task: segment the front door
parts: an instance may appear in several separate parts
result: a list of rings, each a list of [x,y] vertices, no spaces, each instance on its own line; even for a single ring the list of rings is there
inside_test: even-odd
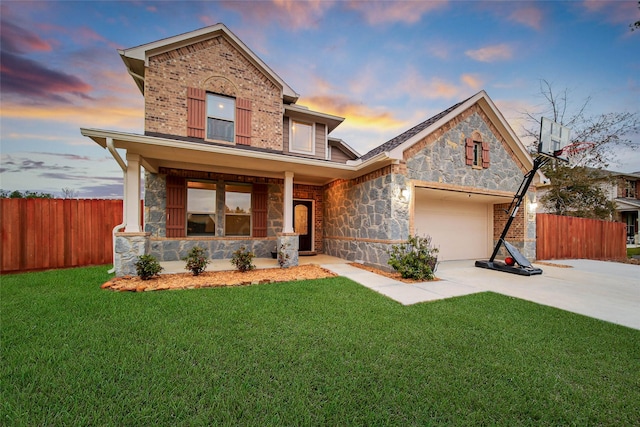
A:
[[[312,226],[313,222],[312,217],[312,201],[294,200],[293,207],[294,213],[293,218],[294,222],[293,226],[295,233],[299,234],[299,251],[312,251]]]

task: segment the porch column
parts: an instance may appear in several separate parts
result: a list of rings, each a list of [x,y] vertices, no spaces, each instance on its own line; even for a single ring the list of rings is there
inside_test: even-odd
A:
[[[141,232],[140,219],[141,215],[140,202],[140,154],[132,154],[127,152],[126,158],[127,160],[127,166],[125,182],[124,199],[124,205],[126,210],[124,219],[126,224],[125,233],[137,233]]]
[[[283,233],[294,233],[293,224],[293,180],[294,172],[285,172],[284,187],[284,196],[283,219]]]

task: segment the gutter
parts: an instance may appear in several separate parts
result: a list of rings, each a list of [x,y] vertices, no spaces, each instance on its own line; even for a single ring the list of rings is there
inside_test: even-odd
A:
[[[106,144],[107,148],[113,157],[119,165],[123,171],[124,187],[126,189],[127,180],[127,176],[126,172],[127,168],[126,164],[116,150],[114,145],[113,138],[106,138]],[[123,194],[123,222],[115,226],[112,230],[112,249],[113,253],[112,257],[113,261],[113,268],[107,271],[108,274],[111,274],[115,272],[115,234],[120,230],[126,227],[125,215],[126,209],[126,198]]]

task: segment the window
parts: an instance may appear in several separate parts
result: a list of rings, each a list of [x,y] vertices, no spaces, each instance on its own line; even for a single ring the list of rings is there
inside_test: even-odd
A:
[[[235,130],[235,99],[213,94],[207,92],[206,103],[207,118],[206,129],[207,139],[214,140],[220,140],[230,142],[234,142]]]
[[[291,121],[290,145],[289,150],[293,152],[308,154],[315,154],[314,133],[313,124],[301,122],[294,120]]]
[[[204,235],[215,236],[216,222],[216,187],[215,183],[210,183],[191,181],[187,183],[187,235]]]
[[[630,198],[636,198],[636,182],[634,181],[626,180],[625,183],[625,188],[624,193],[625,197]]]
[[[489,162],[490,147],[488,141],[478,141],[471,138],[465,138],[465,164],[474,168],[480,168],[484,169],[489,168],[490,163]]]
[[[474,140],[473,145],[473,166],[482,167],[482,143]]]
[[[249,184],[225,184],[225,236],[251,236],[251,208],[252,204],[251,200],[252,186]]]

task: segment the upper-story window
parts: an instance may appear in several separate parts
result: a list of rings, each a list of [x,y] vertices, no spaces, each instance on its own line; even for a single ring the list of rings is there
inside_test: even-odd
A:
[[[235,99],[210,93],[207,93],[206,104],[207,116],[206,131],[207,139],[212,140],[220,140],[230,142],[234,142],[235,130]]]
[[[473,166],[480,167],[482,167],[482,143],[478,141],[474,141],[473,144]]]
[[[636,198],[636,181],[626,180],[625,179],[624,197],[629,198]]]
[[[291,120],[291,124],[290,145],[289,150],[292,152],[307,154],[315,154],[315,146],[314,142],[315,136],[313,124],[295,120]]]
[[[471,166],[475,169],[484,169],[489,167],[489,143],[486,141],[479,141],[472,138],[466,138],[465,143],[465,162],[467,166]]]

